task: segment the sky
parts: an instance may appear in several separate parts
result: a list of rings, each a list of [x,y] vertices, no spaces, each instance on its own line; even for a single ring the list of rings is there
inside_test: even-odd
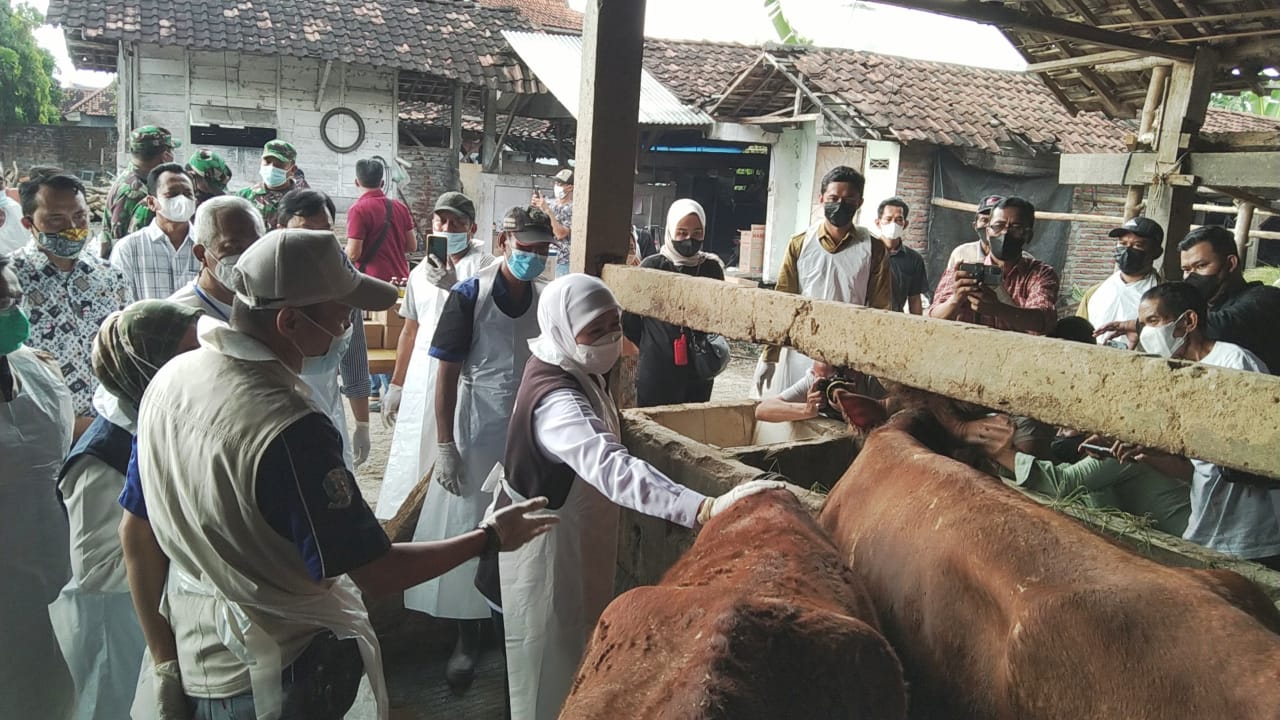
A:
[[[1025,62],[996,28],[927,13],[854,0],[783,0],[784,12],[796,30],[817,45],[850,48],[923,59],[1003,69],[1024,70]],[[778,40],[764,9],[763,0],[646,0],[646,34],[652,37],[744,42],[751,45]],[[62,30],[46,25],[35,32],[38,43],[52,52],[58,64],[57,75],[60,83],[99,87],[109,83],[113,75],[76,70],[68,55]],[[49,0],[19,0],[45,13]],[[582,11],[587,0],[567,0],[572,8]]]

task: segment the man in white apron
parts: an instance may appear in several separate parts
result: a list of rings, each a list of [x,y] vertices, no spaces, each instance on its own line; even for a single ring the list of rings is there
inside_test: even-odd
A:
[[[435,380],[439,363],[428,354],[437,321],[452,288],[457,282],[469,280],[498,260],[473,238],[476,228],[474,203],[462,193],[446,192],[437,200],[432,217],[432,232],[447,237],[449,258],[445,267],[435,266],[431,255],[411,272],[400,312],[406,320],[397,345],[396,363],[389,389],[383,399],[381,415],[385,426],[396,428],[375,512],[382,521],[394,517],[407,497],[433,466],[437,446],[434,407]]]
[[[823,176],[818,197],[823,206],[824,218],[791,239],[780,267],[776,290],[815,299],[842,302],[889,310],[892,305],[892,275],[884,243],[874,242],[868,230],[854,224],[854,218],[863,201],[864,177],[854,169],[839,165]],[[792,386],[812,367],[813,360],[792,349],[772,346],[765,349],[755,374],[755,394],[760,397],[773,396]]]
[[[55,491],[61,462],[71,445],[74,418],[70,393],[54,359],[24,346],[31,324],[18,304],[23,292],[6,256],[0,254],[0,454],[5,468],[0,474],[0,622],[0,718],[70,719],[74,710],[75,688],[52,628],[48,608],[70,576],[68,520]]]
[[[485,552],[515,547],[546,530],[554,520],[525,516],[545,500],[485,519],[487,525],[441,543],[390,545],[343,461],[340,436],[298,376],[306,358],[325,354],[350,323],[351,309],[382,310],[398,298],[395,287],[359,273],[346,260],[332,232],[280,229],[264,236],[240,257],[231,280],[236,295],[229,325],[202,322],[199,348],[168,362],[156,375],[141,401],[135,463],[130,466],[122,501],[132,516],[149,519],[156,541],[171,563],[161,608],[173,629],[178,659],[156,666],[163,685],[180,682],[195,720],[243,717],[326,720],[342,718],[353,701],[362,672],[368,676],[381,720],[388,712],[378,644],[356,587],[375,595],[402,591]]]
[[[1114,253],[1117,270],[1101,283],[1086,291],[1076,314],[1086,319],[1096,328],[1115,321],[1129,320],[1137,316],[1140,299],[1145,292],[1159,283],[1160,278],[1154,267],[1155,259],[1162,255],[1163,228],[1153,220],[1140,216],[1129,219],[1121,226],[1110,231],[1109,236],[1117,239]],[[1098,343],[1128,349],[1128,344],[1122,335],[1108,341],[1105,335],[1099,335],[1096,339]]]
[[[506,213],[499,242],[504,261],[486,267],[475,277],[454,287],[445,303],[428,352],[439,364],[434,406],[438,449],[432,488],[428,491],[413,540],[436,540],[473,527],[484,514],[492,496],[482,488],[493,467],[501,461],[507,437],[508,423],[525,363],[530,355],[528,341],[538,335],[536,278],[544,271],[553,237],[549,220],[541,211],[516,207]],[[460,690],[470,686],[480,649],[480,621],[490,616],[490,607],[474,586],[477,563],[469,563],[405,594],[405,606],[438,617],[460,620],[458,640],[446,668],[446,681]]]

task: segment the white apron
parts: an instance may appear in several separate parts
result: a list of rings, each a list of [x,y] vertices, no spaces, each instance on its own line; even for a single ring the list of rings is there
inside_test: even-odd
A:
[[[55,493],[58,472],[71,444],[73,417],[70,394],[62,378],[28,348],[22,347],[6,356],[18,389],[12,402],[0,402],[0,455],[5,470],[0,471],[0,584],[0,718],[36,718],[52,720],[71,718],[74,707],[74,685],[52,629],[47,607],[70,577],[68,521]]]
[[[1159,278],[1154,272],[1136,283],[1126,284],[1118,271],[1110,276],[1095,290],[1088,303],[1087,308],[1089,322],[1096,328],[1113,321],[1134,319],[1138,317],[1138,308],[1142,296],[1145,292],[1159,283]],[[1105,344],[1103,335],[1096,338],[1097,344]],[[1127,349],[1127,345],[1122,345],[1123,349]],[[1123,335],[1119,340],[1123,343]]]
[[[409,274],[419,327],[407,370],[391,447],[374,515],[383,521],[392,518],[421,479],[432,470],[438,449],[434,409],[434,396],[438,362],[428,354],[439,317],[449,293],[428,282],[423,264]],[[454,266],[459,281],[470,279],[496,261],[495,257],[486,253],[480,243],[473,241],[471,251]]]
[[[509,318],[492,300],[493,285],[501,266],[495,264],[479,273],[479,293],[476,302],[471,345],[460,377],[455,423],[455,439],[463,464],[462,495],[457,497],[434,484],[428,489],[413,541],[437,541],[473,530],[484,516],[492,496],[483,491],[483,485],[495,465],[503,461],[509,424],[524,366],[531,354],[528,341],[538,336],[537,309],[539,287],[536,282],[529,290],[535,294],[521,318]],[[490,608],[474,585],[479,559],[471,559],[449,572],[405,592],[405,607],[442,618],[459,619],[482,619],[490,617]]]
[[[118,720],[129,716],[141,670],[150,670],[151,664],[144,666],[139,664],[146,647],[129,592],[101,592],[83,589],[73,576],[49,610],[62,651],[76,684],[79,703],[76,720]]]
[[[517,550],[499,554],[499,573],[503,606],[512,720],[555,720],[568,694],[590,635],[613,596],[620,508],[582,478],[575,478],[565,503],[560,509],[540,511],[558,516],[560,522],[550,531]],[[507,485],[503,476],[503,489],[514,502],[526,500]]]
[[[863,228],[855,226],[852,232],[862,235],[861,239],[833,254],[823,248],[819,239],[825,221],[820,221],[809,227],[795,265],[802,297],[840,302],[865,306],[870,272],[871,244],[874,240]],[[762,399],[775,396],[793,385],[812,368],[812,359],[790,347],[783,347],[771,382],[761,395]]]

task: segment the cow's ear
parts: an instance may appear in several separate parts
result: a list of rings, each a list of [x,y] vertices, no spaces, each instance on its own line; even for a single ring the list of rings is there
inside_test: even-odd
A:
[[[836,389],[833,394],[835,403],[851,427],[861,432],[868,432],[888,420],[888,414],[882,402],[866,396],[849,392],[841,389]]]

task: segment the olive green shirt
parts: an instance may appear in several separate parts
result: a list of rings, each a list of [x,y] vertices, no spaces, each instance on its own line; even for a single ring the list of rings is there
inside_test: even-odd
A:
[[[1091,506],[1100,507],[1113,507],[1138,516],[1149,515],[1157,529],[1180,538],[1186,528],[1190,512],[1190,485],[1164,475],[1148,464],[1141,462],[1122,463],[1112,458],[1098,459],[1087,457],[1075,463],[1055,463],[1023,453],[1016,453],[1014,484],[1057,498],[1063,498],[1078,487],[1087,491]]]

